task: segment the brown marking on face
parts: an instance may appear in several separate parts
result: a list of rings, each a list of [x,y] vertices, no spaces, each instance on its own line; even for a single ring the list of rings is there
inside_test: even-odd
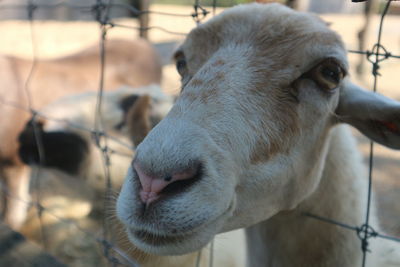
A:
[[[193,79],[190,83],[191,86],[200,86],[204,84],[203,80],[199,79]]]
[[[271,135],[263,135],[265,136],[259,135],[258,140],[253,149],[250,155],[250,163],[253,164],[265,163],[273,157],[278,154],[288,154],[291,141],[295,135],[293,131],[288,129],[287,131],[283,131],[281,136]]]
[[[217,72],[215,75],[215,76],[214,80],[217,81],[223,80],[225,77],[225,73],[223,72]]]
[[[211,81],[207,84],[207,88],[202,88],[199,100],[204,104],[212,100],[215,102],[218,98],[218,88],[219,88],[218,84],[222,82],[225,78],[225,73],[221,71],[218,71],[214,76]]]
[[[252,130],[257,133],[257,141],[250,155],[250,163],[253,164],[262,163],[270,160],[270,158],[279,153],[287,154],[293,141],[295,136],[297,136],[300,128],[297,111],[296,110],[296,104],[287,91],[280,88],[270,90],[256,100],[258,101],[254,104],[258,106],[259,110],[262,110],[261,115],[261,122]],[[267,82],[261,80],[257,87],[264,86]],[[261,91],[261,87],[252,92]]]
[[[199,100],[204,104],[209,102],[211,100],[216,100],[218,97],[218,90],[214,87],[212,88],[207,90],[203,90],[201,93]]]
[[[272,146],[263,142],[260,139],[255,146],[255,148],[250,156],[250,163],[254,165],[268,161],[271,158],[276,154],[277,154],[279,150],[278,149],[275,145]]]
[[[278,154],[288,154],[290,145],[293,139],[296,135],[297,129],[291,125],[286,125],[286,130],[282,131],[278,131],[282,134],[279,137],[275,135],[269,136],[262,136],[260,135],[256,144],[250,155],[250,163],[253,164],[263,163],[268,161],[274,156]]]
[[[186,92],[181,96],[189,102],[191,103],[197,100],[195,99],[198,99],[198,94],[193,92]]]
[[[216,61],[211,65],[214,67],[221,66],[225,65],[225,61],[224,61],[220,59]]]

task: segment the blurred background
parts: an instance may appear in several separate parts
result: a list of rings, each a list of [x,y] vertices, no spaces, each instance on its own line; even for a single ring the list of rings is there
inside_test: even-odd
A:
[[[93,45],[98,46],[101,34],[99,23],[93,19],[94,11],[89,8],[71,8],[67,5],[78,6],[89,6],[97,4],[95,0],[72,0],[68,1],[46,0],[31,1],[23,0],[1,0],[0,5],[0,53],[6,56],[13,56],[26,59],[49,60],[71,55]],[[109,10],[109,17],[116,26],[107,29],[106,40],[135,40],[141,36],[146,38],[155,48],[161,60],[162,70],[161,88],[167,95],[178,95],[180,88],[180,79],[172,59],[174,51],[182,41],[187,33],[199,23],[203,23],[228,7],[250,1],[244,0],[149,0],[119,1],[112,2],[124,4]],[[366,12],[366,3],[354,3],[349,0],[301,0],[297,1],[277,1],[285,4],[289,4],[298,10],[316,13],[332,25],[329,26],[341,35],[348,50],[372,51],[377,39],[381,14],[387,1],[372,0]],[[400,237],[400,152],[375,145],[375,151],[373,175],[373,185],[379,205],[378,211],[382,227],[388,234]],[[384,60],[380,64],[377,86],[378,92],[392,98],[400,100],[399,76],[400,72],[400,57]],[[381,42],[385,49],[393,55],[400,55],[400,2],[394,0],[383,23]],[[366,55],[360,55],[356,53],[348,53],[351,69],[350,75],[355,82],[368,90],[372,90],[374,81],[372,65],[367,59]],[[369,154],[369,141],[355,131],[367,166]],[[43,5],[60,5],[57,7],[45,8],[35,8],[30,15],[27,8],[28,4]],[[135,9],[153,11],[147,14],[149,20],[143,22]],[[360,47],[360,32],[366,24],[364,42]],[[196,19],[194,6],[198,8],[199,15]],[[89,266],[100,264],[86,262]],[[69,263],[78,267],[80,263]],[[207,15],[202,14],[203,10],[208,11]],[[265,3],[274,1],[260,0]],[[27,76],[20,79],[26,80]],[[128,9],[126,5],[133,7]]]

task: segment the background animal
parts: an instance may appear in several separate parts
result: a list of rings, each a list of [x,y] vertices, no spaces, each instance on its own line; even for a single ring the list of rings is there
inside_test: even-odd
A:
[[[54,102],[41,109],[38,120],[40,137],[45,158],[41,165],[39,154],[39,146],[34,137],[34,130],[30,120],[19,136],[19,156],[24,163],[58,170],[70,175],[84,178],[90,182],[92,188],[96,188],[103,193],[105,184],[102,154],[96,143],[92,132],[96,118],[95,108],[97,103],[97,92],[88,92],[64,97]],[[137,88],[123,87],[116,90],[105,92],[101,113],[103,125],[103,130],[107,135],[107,145],[110,150],[110,176],[116,179],[112,181],[115,186],[114,190],[118,191],[125,173],[125,167],[129,165],[129,159],[133,154],[134,147],[141,141],[150,129],[156,125],[165,115],[172,105],[172,97],[163,94],[158,84]]]
[[[106,225],[111,228],[111,239],[144,267],[161,266],[196,266],[197,257],[200,257],[200,266],[208,266],[210,254],[208,249],[204,249],[200,255],[196,252],[187,255],[166,257],[148,254],[131,247],[122,226],[114,217],[114,208],[104,207],[104,198],[106,191],[105,175],[102,163],[102,156],[89,132],[82,129],[94,124],[94,111],[98,94],[93,92],[65,97],[52,103],[41,110],[40,114],[45,116],[39,122],[45,156],[50,160],[44,162],[39,175],[34,176],[31,189],[34,201],[39,198],[42,206],[47,207],[39,220],[35,207],[30,208],[27,220],[21,228],[23,234],[39,243],[43,242],[50,251],[69,266],[107,266],[107,261],[104,257],[102,248],[92,236],[83,234],[81,230],[76,228],[75,223],[83,228],[100,234],[104,226],[105,217],[113,222]],[[110,153],[110,173],[114,192],[118,192],[130,162],[133,151],[120,143],[136,145],[166,114],[172,105],[173,98],[163,94],[158,85],[139,88],[123,88],[104,94],[103,118],[105,130],[113,139],[109,139],[108,145],[114,153]],[[214,266],[244,266],[244,236],[242,230],[216,237]],[[32,135],[32,127],[29,122],[20,136],[20,155],[23,161],[34,165],[38,164],[37,145]],[[66,220],[74,221],[74,224],[67,224]],[[114,138],[118,138],[119,142],[112,142]],[[53,119],[44,119],[49,115]]]
[[[74,93],[97,90],[100,73],[100,59],[98,46],[93,46],[73,55],[53,60],[43,60],[36,62],[28,89],[25,84],[33,63],[32,61],[9,56],[0,56],[0,65],[2,69],[1,78],[0,99],[1,103],[0,108],[1,117],[0,122],[2,126],[0,130],[0,178],[6,189],[3,195],[3,212],[4,220],[16,230],[24,219],[26,207],[21,201],[15,201],[15,199],[28,199],[29,168],[20,161],[17,154],[18,148],[17,137],[31,115],[30,109],[38,109],[62,96]],[[130,41],[114,40],[106,43],[106,65],[104,89],[111,90],[124,85],[136,87],[161,82],[161,65],[157,54],[150,44],[143,40]]]
[[[168,115],[152,130],[138,147],[117,202],[117,214],[127,231],[130,241],[141,250],[162,255],[174,255],[193,251],[208,243],[218,233],[245,227],[248,247],[248,266],[360,266],[362,258],[359,239],[356,234],[340,227],[307,217],[305,212],[359,226],[365,219],[364,209],[368,184],[360,155],[357,151],[355,142],[347,127],[339,124],[347,122],[375,141],[392,148],[400,149],[400,104],[381,95],[370,93],[352,84],[349,79],[346,51],[340,37],[330,29],[325,22],[313,15],[297,12],[277,4],[266,5],[248,4],[230,9],[193,30],[176,54],[177,69],[182,78],[182,92]],[[399,266],[400,254],[396,244],[381,239],[369,240],[372,247],[368,262],[371,266]],[[369,223],[379,228],[373,207]]]

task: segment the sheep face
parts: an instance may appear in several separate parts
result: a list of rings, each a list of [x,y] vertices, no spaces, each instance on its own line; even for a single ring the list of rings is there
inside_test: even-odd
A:
[[[345,52],[339,37],[334,33],[318,18],[289,10],[283,6],[254,4],[233,8],[192,31],[176,54],[178,69],[182,76],[182,92],[170,113],[147,137],[138,148],[135,162],[137,167],[130,169],[118,201],[119,216],[126,225],[132,241],[141,249],[155,253],[185,253],[199,248],[209,242],[216,233],[250,225],[266,219],[280,211],[293,208],[316,187],[322,168],[328,132],[339,97],[339,88],[347,66]],[[140,197],[144,186],[139,176],[141,171],[147,176],[161,179],[185,172],[191,170],[189,179],[178,180],[167,185],[153,198]]]
[[[292,209],[311,194],[318,185],[328,149],[330,129],[338,120],[336,112],[342,94],[350,84],[346,77],[347,69],[346,52],[339,36],[328,28],[325,22],[314,16],[294,11],[280,5],[249,4],[232,8],[193,30],[176,54],[177,67],[182,77],[182,92],[168,116],[154,128],[140,145],[119,197],[117,205],[118,216],[125,225],[131,241],[143,251],[160,254],[182,254],[199,248],[210,242],[216,233],[249,226],[269,218],[280,211]]]

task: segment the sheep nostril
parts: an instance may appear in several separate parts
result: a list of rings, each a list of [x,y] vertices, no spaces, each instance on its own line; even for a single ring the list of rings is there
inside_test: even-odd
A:
[[[180,171],[170,172],[173,174],[164,176],[151,175],[147,172],[142,169],[140,163],[136,162],[133,165],[133,166],[138,176],[141,185],[141,189],[139,193],[140,197],[143,202],[148,204],[157,199],[162,195],[169,195],[181,192],[197,181],[201,176],[201,164],[193,164],[185,169],[180,168]]]
[[[167,195],[174,195],[183,192],[189,188],[202,178],[202,168],[199,164],[199,166],[188,179],[181,179],[170,182],[165,188],[164,187],[160,193],[160,194]]]

